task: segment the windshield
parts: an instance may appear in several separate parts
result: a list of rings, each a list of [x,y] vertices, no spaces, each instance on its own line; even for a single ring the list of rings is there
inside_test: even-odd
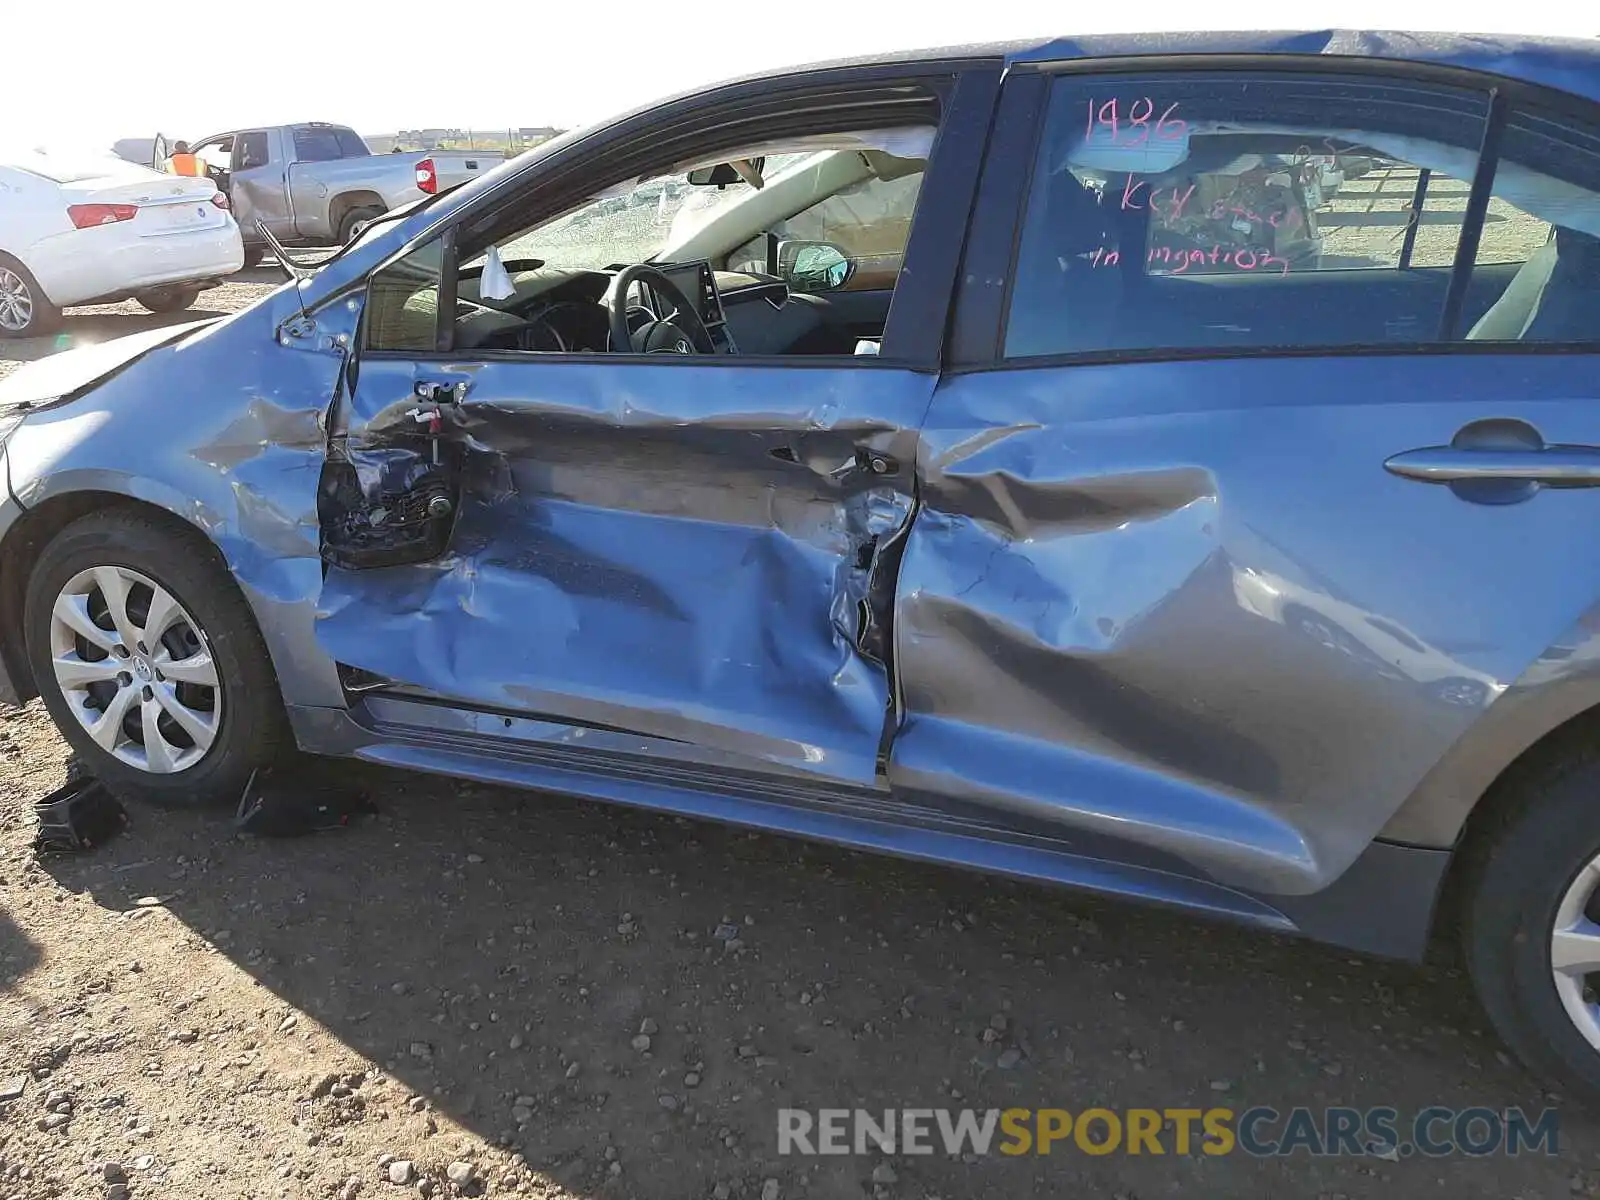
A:
[[[690,231],[722,210],[749,197],[752,188],[742,183],[721,187],[689,184],[686,174],[653,178],[612,189],[570,213],[499,247],[504,259],[534,259],[571,268],[598,269],[621,263],[645,262],[657,257],[665,246],[681,241]],[[769,179],[806,156],[798,153],[768,157],[763,172]]]

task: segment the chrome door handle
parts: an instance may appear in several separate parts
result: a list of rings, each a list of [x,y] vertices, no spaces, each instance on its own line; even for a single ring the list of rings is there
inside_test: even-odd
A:
[[[1541,448],[1500,449],[1441,446],[1416,449],[1396,454],[1385,461],[1384,466],[1391,473],[1406,479],[1441,484],[1478,480],[1522,481],[1569,486],[1600,486],[1600,447],[1577,445],[1554,445]]]

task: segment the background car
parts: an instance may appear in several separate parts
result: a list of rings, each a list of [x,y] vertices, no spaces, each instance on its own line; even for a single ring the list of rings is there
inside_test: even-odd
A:
[[[0,337],[36,336],[54,330],[65,307],[135,299],[153,313],[177,312],[192,305],[200,293],[243,267],[242,238],[224,197],[210,180],[165,175],[112,157],[75,157],[27,151],[0,154]]]

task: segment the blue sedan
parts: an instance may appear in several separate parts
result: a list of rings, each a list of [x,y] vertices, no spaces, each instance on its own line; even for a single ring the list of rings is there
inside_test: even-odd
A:
[[[277,248],[292,280],[241,314],[81,349],[31,365],[0,385],[0,697],[41,697],[76,753],[121,796],[172,804],[228,801],[288,748],[629,804],[1164,904],[1382,955],[1416,957],[1436,932],[1462,937],[1483,1005],[1508,1044],[1540,1075],[1600,1092],[1600,551],[1600,116],[1600,44],[1345,32],[1084,39],[908,55],[767,75],[676,98],[547,144],[457,190],[382,216],[315,271]]]

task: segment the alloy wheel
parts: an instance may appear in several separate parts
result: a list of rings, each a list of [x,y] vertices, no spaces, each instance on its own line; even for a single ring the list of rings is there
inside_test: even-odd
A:
[[[1565,1010],[1582,1036],[1600,1051],[1600,1006],[1589,976],[1600,975],[1600,926],[1593,914],[1597,908],[1597,892],[1600,888],[1600,855],[1586,864],[1572,880],[1558,907],[1550,939],[1551,969],[1556,989]]]
[[[33,319],[35,305],[29,286],[18,274],[8,268],[0,266],[0,326],[12,332],[21,332],[27,328]]]
[[[69,707],[94,742],[123,763],[153,774],[172,774],[200,763],[215,742],[223,714],[223,689],[205,632],[170,592],[149,577],[128,567],[107,565],[81,571],[65,584],[52,607],[49,644],[56,680]]]

